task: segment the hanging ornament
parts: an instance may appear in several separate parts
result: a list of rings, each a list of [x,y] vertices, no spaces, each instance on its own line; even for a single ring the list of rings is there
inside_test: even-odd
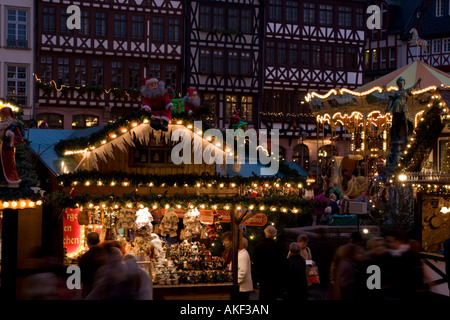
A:
[[[141,209],[136,212],[136,226],[139,228],[141,228],[145,226],[150,226],[151,228],[151,233],[153,228],[153,227],[151,223],[153,221],[153,217],[150,211],[146,206],[145,208]]]

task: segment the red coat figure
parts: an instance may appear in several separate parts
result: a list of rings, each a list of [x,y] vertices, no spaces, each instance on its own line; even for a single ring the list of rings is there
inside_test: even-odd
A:
[[[159,81],[155,78],[146,78],[141,88],[141,93],[143,97],[142,108],[148,112],[151,113],[152,117],[150,124],[153,129],[156,130],[168,131],[168,124],[172,118],[172,113],[173,105],[171,100],[167,93],[166,94],[165,84],[163,81]]]
[[[196,114],[201,108],[201,100],[196,89],[192,88],[188,88],[186,96],[183,98],[185,101],[185,111],[190,115]]]
[[[0,115],[1,119],[0,123],[1,151],[1,162],[3,175],[8,183],[8,187],[14,188],[18,188],[21,181],[18,175],[15,162],[15,146],[23,142],[23,137],[19,128],[15,120],[15,116],[11,108],[5,107],[0,110]]]

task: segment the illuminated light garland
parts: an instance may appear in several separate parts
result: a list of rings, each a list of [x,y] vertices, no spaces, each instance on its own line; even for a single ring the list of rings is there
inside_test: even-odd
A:
[[[342,88],[338,90],[336,89],[332,89],[326,94],[322,95],[316,92],[312,92],[308,93],[305,97],[305,101],[309,102],[316,97],[323,100],[329,98],[332,94],[337,95],[342,95],[346,93],[354,96],[361,97],[369,95],[378,90],[378,93],[382,93],[384,91],[382,87],[377,86],[363,92],[357,92],[346,88]],[[423,89],[417,90],[410,92],[414,95],[422,94],[429,91],[433,91],[437,89],[437,86],[430,86]],[[391,86],[385,89],[388,92],[394,91],[398,91],[398,87],[394,86]]]
[[[42,204],[42,200],[34,201],[27,199],[20,199],[22,200],[6,201],[0,202],[0,210],[11,208],[16,209],[34,208],[37,206],[41,206]]]

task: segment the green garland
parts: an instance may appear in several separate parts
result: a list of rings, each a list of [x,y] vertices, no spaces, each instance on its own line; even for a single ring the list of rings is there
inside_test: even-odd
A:
[[[84,137],[62,140],[55,145],[54,150],[58,153],[63,155],[65,152],[72,151],[83,150],[90,147],[97,147],[101,146],[101,142],[114,133],[117,136],[122,135],[121,129],[126,128],[128,132],[132,127],[132,123],[135,122],[139,124],[150,121],[149,120],[151,116],[147,111],[140,109],[130,112],[114,122],[108,124],[98,131],[86,137]],[[172,121],[179,121],[181,120],[188,123],[192,123],[195,121],[200,121],[191,116],[184,114],[177,114]],[[209,128],[204,122],[202,128],[204,132]]]
[[[418,151],[419,148],[424,145],[430,145],[435,142],[436,135],[439,136],[446,122],[448,122],[446,110],[440,104],[440,102],[437,98],[428,109],[422,115],[423,120],[419,122],[415,130],[414,140],[409,143],[405,153],[400,157],[400,165],[396,169],[394,173],[395,178],[399,172],[407,171],[413,165],[412,161],[414,156]],[[443,116],[444,121],[440,116]]]
[[[76,180],[77,184],[83,185],[87,182],[94,185],[100,181],[102,185],[109,185],[113,182],[116,184],[122,184],[126,182],[131,186],[149,186],[150,182],[155,187],[177,187],[181,188],[186,186],[190,187],[213,188],[230,187],[233,183],[238,187],[245,187],[252,188],[256,182],[258,187],[267,183],[272,186],[276,183],[281,187],[286,187],[289,183],[291,188],[298,188],[299,184],[305,185],[306,177],[302,176],[289,175],[282,178],[274,177],[262,177],[254,175],[253,177],[230,176],[218,176],[190,174],[168,175],[167,176],[143,174],[133,174],[119,171],[115,171],[105,174],[95,170],[91,171],[85,170],[79,170],[75,172],[60,175],[57,177],[59,185],[66,186],[72,186]]]
[[[296,196],[279,196],[263,197],[255,199],[247,196],[225,197],[192,194],[188,195],[182,194],[178,194],[171,196],[164,194],[159,194],[141,195],[134,192],[121,195],[107,194],[94,195],[85,193],[80,195],[70,195],[62,191],[58,191],[51,194],[46,197],[44,203],[48,205],[63,208],[75,208],[81,206],[86,207],[90,204],[96,206],[100,206],[104,205],[111,208],[115,206],[125,207],[130,204],[134,205],[141,204],[147,207],[151,208],[155,205],[160,208],[165,208],[166,205],[175,208],[179,207],[187,210],[192,206],[201,208],[203,205],[207,210],[217,206],[217,210],[227,210],[224,206],[228,206],[230,211],[234,207],[249,208],[252,206],[258,211],[263,212],[300,214],[309,212],[313,206],[313,201],[310,199],[303,199]],[[260,210],[261,206],[265,208]]]

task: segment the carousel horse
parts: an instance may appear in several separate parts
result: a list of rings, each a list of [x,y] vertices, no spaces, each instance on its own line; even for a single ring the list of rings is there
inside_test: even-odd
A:
[[[413,35],[410,41],[411,43],[415,43],[417,46],[421,46],[424,51],[427,52],[427,48],[428,42],[424,39],[422,39],[419,37],[417,29],[413,28],[412,28],[410,32],[410,33],[414,34]]]

